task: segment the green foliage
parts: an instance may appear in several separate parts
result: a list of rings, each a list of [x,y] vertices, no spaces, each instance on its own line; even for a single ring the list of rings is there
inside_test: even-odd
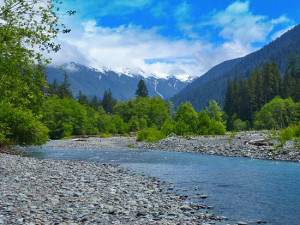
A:
[[[235,73],[239,73],[243,79],[249,77],[250,72],[258,68],[263,67],[267,58],[271,61],[276,61],[276,62],[282,74],[289,64],[289,58],[292,52],[295,52],[296,57],[300,57],[300,25],[299,24],[279,38],[273,41],[258,51],[255,52],[244,57],[231,60],[224,62],[214,67],[205,74],[195,80],[182,91],[171,98],[177,108],[182,102],[190,101],[195,109],[199,111],[204,109],[208,106],[208,102],[212,99],[216,100],[221,106],[224,106],[225,95],[228,82],[228,78],[232,79]],[[244,121],[253,121],[249,118],[243,118],[238,115],[238,117]],[[231,116],[235,111],[229,113],[227,109],[223,109]],[[267,102],[256,102],[262,106]],[[264,85],[261,81],[257,86]],[[254,89],[250,89],[252,93],[255,93]],[[255,108],[252,113],[259,109]],[[282,96],[285,98],[290,96]],[[298,85],[298,91],[300,86]],[[299,101],[295,99],[292,100]]]
[[[181,104],[181,105],[178,109],[174,117],[175,125],[175,133],[179,135],[183,135],[195,133],[197,128],[197,124],[198,116],[197,114],[190,103],[188,102]]]
[[[132,145],[127,145],[128,148],[136,148]]]
[[[102,102],[103,109],[104,109],[106,113],[113,113],[113,109],[116,104],[117,100],[113,98],[110,88],[109,91],[105,91],[104,94]]]
[[[127,128],[126,125],[123,120],[120,116],[112,116],[111,119],[111,123],[109,128],[108,131],[113,134],[121,134],[125,133]]]
[[[44,110],[44,114],[43,121],[50,131],[49,136],[54,139],[59,139],[73,135],[79,135],[86,134],[87,128],[89,128],[88,134],[95,134],[96,128],[92,127],[92,123],[96,122],[97,120],[95,113],[92,109],[88,109],[81,105],[73,99],[69,98],[60,99],[57,97],[47,98],[47,100],[45,103]],[[87,116],[89,112],[90,117]]]
[[[99,129],[97,125],[99,117],[99,113],[92,108],[88,107],[86,109],[87,115],[87,119],[86,134],[89,135],[95,135],[99,133]]]
[[[138,87],[135,94],[137,95],[135,96],[144,97],[148,97],[148,90],[145,83],[141,78],[137,86]]]
[[[292,139],[294,135],[294,130],[290,127],[288,127],[280,131],[278,139],[280,143],[279,147],[282,147],[287,143],[285,142]]]
[[[281,130],[277,139],[280,143],[278,146],[281,147],[283,147],[286,143],[288,140],[292,140],[294,137],[294,143],[295,147],[299,148],[300,129],[300,124],[299,122],[296,124],[294,124],[286,128]]]
[[[197,133],[197,134],[204,135],[208,135],[210,130],[211,123],[211,119],[210,118],[205,111],[201,111],[198,115]]]
[[[206,113],[210,118],[215,120],[218,121],[222,122],[222,118],[223,114],[221,107],[219,107],[217,102],[215,100],[211,100],[209,103],[209,107],[206,107],[205,113],[206,111]]]
[[[214,120],[211,120],[209,131],[209,134],[214,135],[225,135],[226,133],[226,128],[224,124],[222,122]]]
[[[9,145],[17,145],[15,144],[24,145],[34,145],[32,144],[39,145],[45,143],[48,138],[48,130],[38,119],[30,110],[22,109],[14,107],[11,103],[0,102],[0,146]]]
[[[52,42],[60,30],[58,23],[58,19],[55,12],[60,11],[58,7],[54,8],[54,4],[60,4],[58,0],[50,1],[35,0],[37,1],[5,0],[0,3],[0,71],[0,102],[1,120],[0,137],[1,145],[11,145],[15,144],[26,145],[36,144],[39,145],[45,142],[48,138],[47,133],[48,129],[39,121],[42,111],[46,89],[44,69],[44,65],[50,61],[41,54],[46,51],[55,51],[59,50],[59,46]],[[66,33],[70,31],[62,26],[63,32]]]
[[[165,138],[166,136],[163,134],[156,128],[151,127],[143,130],[139,132],[137,137],[137,141],[144,141],[152,143],[154,143],[161,139]]]
[[[99,136],[99,137],[104,138],[108,138],[113,137],[113,134],[107,133],[101,133]]]
[[[167,136],[173,133],[175,133],[175,122],[171,119],[167,119],[162,126],[161,131],[161,133]]]
[[[295,54],[292,54],[289,64],[285,71],[284,79],[281,78],[280,70],[275,62],[267,62],[261,69],[257,68],[250,73],[250,77],[247,79],[238,79],[236,75],[232,83],[230,79],[228,81],[224,109],[228,116],[227,127],[231,131],[233,128],[233,122],[237,119],[239,119],[253,123],[258,111],[266,104],[273,100],[276,96],[280,96],[286,98],[292,97],[291,98],[298,102],[300,101],[300,67],[298,63]],[[264,126],[263,121],[256,121],[255,127],[259,128]],[[277,124],[272,127],[274,128],[281,128],[286,126],[281,124],[278,127]],[[264,115],[268,117],[272,115]]]
[[[247,123],[241,120],[242,119],[238,119],[234,121],[233,124],[233,130],[236,131],[243,131],[247,129]]]
[[[170,116],[168,112],[167,105],[161,98],[157,97],[149,98],[139,97],[135,100],[131,99],[127,102],[120,102],[115,105],[114,109],[114,113],[118,115],[122,118],[125,123],[128,123],[129,131],[135,131],[143,129],[149,127],[153,125],[157,126],[160,129],[163,124]]]
[[[254,126],[257,129],[279,129],[287,127],[293,123],[295,121],[299,121],[300,109],[300,103],[294,103],[292,99],[281,99],[280,97],[276,97],[270,102],[262,107],[260,111],[255,115],[255,119]]]
[[[129,130],[135,132],[139,130],[140,126],[140,124],[137,116],[132,116],[128,123]]]

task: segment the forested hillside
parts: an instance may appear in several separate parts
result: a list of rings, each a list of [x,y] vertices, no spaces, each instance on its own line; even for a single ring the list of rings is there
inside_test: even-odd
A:
[[[227,90],[225,100],[224,110],[227,116],[227,128],[230,130],[240,130],[243,121],[246,122],[244,127],[250,126],[259,129],[281,129],[288,126],[294,121],[299,121],[300,110],[299,106],[300,98],[300,62],[293,53],[289,60],[289,64],[284,73],[284,77],[282,79],[281,74],[276,62],[266,62],[262,68],[251,71],[249,78],[242,79],[237,76],[235,76],[233,80],[228,79]]]
[[[287,68],[291,54],[295,53],[299,58],[300,54],[300,25],[298,25],[261,49],[242,58],[228,61],[218,65],[199,78],[195,80],[182,91],[171,98],[177,108],[182,102],[190,101],[196,110],[198,111],[205,108],[210,100],[215,99],[222,107],[224,103],[228,77],[229,78],[233,78],[235,74],[237,74],[242,77],[249,77],[251,71],[258,67],[262,67],[266,61],[275,61],[283,75],[285,68]]]

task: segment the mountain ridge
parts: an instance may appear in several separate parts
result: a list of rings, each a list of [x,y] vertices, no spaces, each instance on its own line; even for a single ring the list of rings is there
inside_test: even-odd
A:
[[[56,79],[59,83],[63,82],[65,71],[68,75],[69,81],[71,85],[70,88],[75,98],[80,91],[86,94],[89,99],[95,96],[102,98],[105,90],[111,89],[113,96],[118,100],[125,101],[135,97],[135,92],[137,88],[138,81],[142,78],[145,82],[150,96],[157,95],[165,99],[167,99],[171,97],[186,86],[190,81],[183,82],[174,76],[170,76],[166,78],[159,78],[154,76],[150,77],[145,77],[141,74],[134,74],[129,71],[127,72],[114,71],[106,67],[102,67],[99,69],[82,65],[71,61],[70,63],[59,66],[51,65],[46,68],[47,79],[51,84]],[[60,69],[61,66],[64,69]]]
[[[288,64],[288,59],[293,51],[297,56],[300,56],[300,25],[298,25],[285,33],[280,37],[266,45],[260,49],[243,57],[227,61],[217,65],[211,69],[206,73],[189,84],[181,91],[171,98],[177,108],[182,102],[190,101],[196,110],[198,111],[205,108],[210,100],[214,99],[223,107],[225,97],[227,82],[228,78],[232,78],[236,72],[242,77],[248,77],[251,71],[258,67],[262,67],[266,60],[272,61],[276,61],[280,70],[283,73]]]

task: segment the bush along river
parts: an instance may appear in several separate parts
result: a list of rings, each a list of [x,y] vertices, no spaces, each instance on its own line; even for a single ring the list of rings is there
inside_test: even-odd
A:
[[[127,167],[134,173],[139,176],[157,177],[165,190],[175,194],[187,197],[186,201],[198,203],[198,206],[203,205],[202,213],[213,213],[216,215],[227,217],[228,221],[218,222],[213,222],[224,224],[255,224],[259,223],[278,224],[300,224],[300,164],[293,162],[262,160],[238,157],[228,157],[209,155],[204,155],[197,153],[188,153],[140,150],[96,150],[45,147],[41,148],[34,148],[30,151],[28,156],[41,159],[81,161],[95,163],[95,164],[112,163]]]

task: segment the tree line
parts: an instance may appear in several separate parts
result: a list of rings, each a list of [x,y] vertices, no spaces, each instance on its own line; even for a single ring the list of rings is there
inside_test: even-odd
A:
[[[59,32],[66,33],[70,31],[62,25],[60,29],[58,19],[53,9],[55,3],[60,4],[60,1],[45,2],[38,0],[33,5],[26,1],[12,0],[4,1],[0,8],[0,72],[0,147],[12,145],[40,145],[47,141],[48,137],[56,139],[67,137],[72,135],[125,134],[132,132],[139,132],[138,140],[155,140],[171,134],[184,135],[194,134],[205,135],[212,135],[225,134],[226,126],[231,129],[232,124],[242,126],[248,121],[250,128],[253,124],[260,128],[281,128],[299,120],[299,67],[296,59],[291,59],[283,80],[281,78],[275,63],[268,63],[261,69],[253,72],[248,80],[235,79],[228,82],[228,90],[226,96],[225,114],[215,101],[211,101],[206,109],[197,113],[189,102],[182,103],[175,113],[172,101],[165,101],[159,97],[147,98],[146,85],[140,80],[136,93],[137,97],[125,102],[118,102],[114,99],[110,90],[105,92],[103,99],[96,99],[88,100],[84,93],[79,93],[76,101],[71,94],[67,73],[63,83],[59,84],[55,81],[51,84],[47,84],[44,68],[50,61],[40,53],[47,51],[58,51],[60,46],[52,42]],[[278,98],[274,96],[280,96],[287,99]],[[60,11],[58,5],[56,11]],[[73,14],[73,10],[68,13]]]
[[[45,103],[43,109],[42,123],[46,125],[49,130],[50,138],[57,139],[74,135],[96,135],[101,134],[105,136],[109,135],[126,134],[133,132],[138,132],[149,128],[158,132],[160,137],[164,137],[172,133],[180,135],[195,134],[224,134],[226,131],[224,122],[222,120],[222,111],[215,101],[212,101],[206,111],[200,113],[196,113],[191,104],[187,103],[181,105],[176,113],[174,111],[174,104],[170,101],[165,101],[157,96],[149,98],[147,88],[143,80],[138,83],[136,93],[136,99],[131,99],[128,101],[118,102],[114,99],[110,90],[105,91],[103,99],[94,98],[90,100],[80,91],[76,100],[70,96],[72,94],[69,88],[68,77],[66,73],[63,84],[58,84],[55,80],[49,86]]]
[[[246,129],[254,128],[259,129],[265,128],[268,129],[280,129],[286,127],[291,124],[291,122],[299,120],[300,82],[300,71],[299,60],[294,53],[289,60],[289,64],[285,71],[283,78],[276,62],[266,62],[262,68],[257,68],[251,72],[248,79],[242,79],[236,74],[233,80],[228,79],[227,91],[225,99],[224,110],[227,115],[227,130],[235,130],[239,125]],[[277,110],[280,115],[273,116],[272,112]],[[276,123],[273,117],[276,117]]]

